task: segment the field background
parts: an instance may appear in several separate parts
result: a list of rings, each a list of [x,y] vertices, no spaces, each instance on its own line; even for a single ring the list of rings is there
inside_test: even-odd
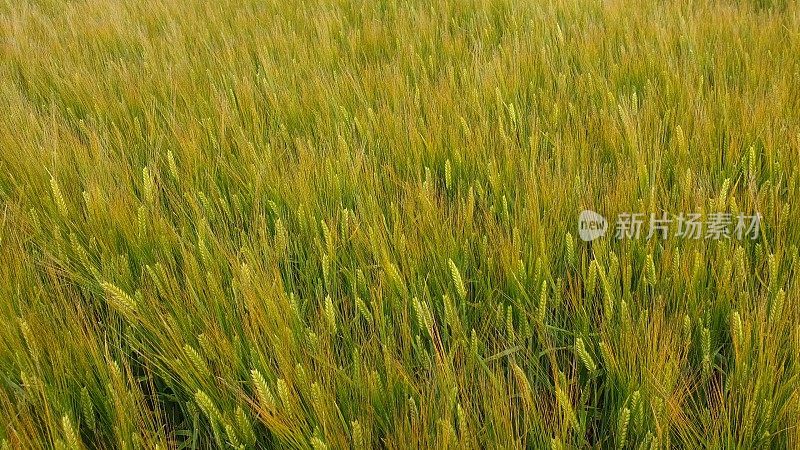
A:
[[[800,207],[800,9],[794,1],[473,0],[407,1],[1,0],[0,5],[0,449],[120,448],[590,448],[787,448],[800,446],[800,306],[796,304]],[[613,219],[619,212],[761,212],[764,234],[757,240],[597,240],[589,247],[577,237],[577,214],[588,207]]]

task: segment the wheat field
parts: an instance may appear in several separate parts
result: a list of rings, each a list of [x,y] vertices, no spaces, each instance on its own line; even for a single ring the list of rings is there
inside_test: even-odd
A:
[[[794,0],[399,0],[219,0],[0,0],[0,449],[99,449],[290,448],[307,449],[522,448],[797,448],[800,444],[800,284],[797,280],[800,204],[800,6]],[[760,214],[762,233],[750,239],[678,236],[625,238],[613,234],[621,213],[677,214]],[[607,234],[591,242],[582,239],[578,214],[592,210],[609,219]]]

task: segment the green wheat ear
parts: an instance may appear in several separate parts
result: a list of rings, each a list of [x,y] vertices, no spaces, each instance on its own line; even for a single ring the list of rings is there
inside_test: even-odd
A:
[[[206,393],[201,390],[197,390],[195,394],[195,400],[197,404],[204,413],[209,419],[213,423],[217,422],[222,420],[222,416],[220,412],[214,404],[210,397]]]
[[[510,342],[515,342],[515,332],[513,318],[513,305],[507,305],[506,310],[506,316],[505,320],[506,326],[506,333],[508,338]]]
[[[235,421],[239,431],[240,431],[245,439],[248,446],[253,447],[257,442],[257,437],[252,425],[243,408],[237,405],[235,412]]]
[[[359,450],[367,448],[363,430],[361,425],[357,419],[351,422],[352,445],[354,449]]]
[[[579,358],[583,363],[589,372],[595,372],[597,368],[596,364],[587,350],[582,339],[583,338],[576,338],[575,343],[575,350]]]
[[[337,330],[336,312],[331,298],[330,296],[326,296],[325,301],[324,307],[325,311],[325,316],[332,333],[335,334]]]
[[[460,330],[460,322],[456,312],[455,307],[447,294],[442,294],[442,303],[444,307],[444,321],[446,325],[449,325],[452,330]]]
[[[77,432],[73,426],[71,420],[67,414],[62,417],[62,425],[67,446],[71,450],[82,449],[83,445],[81,441]]]
[[[703,371],[706,375],[710,373],[711,367],[711,343],[710,332],[709,328],[703,326],[701,332],[701,341],[702,357]]]
[[[321,387],[317,381],[311,383],[311,389],[310,397],[312,409],[314,410],[319,417],[321,421],[324,421],[325,410],[323,400],[323,392]]]
[[[184,344],[184,352],[194,368],[196,370],[200,373],[198,375],[207,376],[211,373],[205,360],[195,348],[188,344]]]
[[[600,351],[602,360],[603,360],[604,367],[607,372],[614,372],[616,365],[616,361],[613,353],[609,345],[605,341],[601,341],[599,344]]]
[[[452,170],[451,163],[449,159],[447,159],[445,165],[445,185],[448,191],[452,188]]]
[[[467,422],[466,415],[462,406],[459,402],[456,407],[456,412],[457,424],[460,432],[463,436],[467,430]]]
[[[95,414],[94,409],[93,403],[89,394],[88,389],[84,386],[81,390],[81,398],[80,396],[83,419],[86,423],[88,429],[94,431],[96,426]]]
[[[597,284],[598,267],[595,259],[592,260],[589,266],[589,271],[588,276],[586,281],[585,290],[588,297],[590,297],[594,294]]]
[[[50,182],[53,197],[59,211],[63,217],[68,217],[69,213],[65,199],[59,186],[55,178],[51,177]]]
[[[276,404],[274,396],[262,374],[256,369],[251,369],[251,377],[259,404],[264,407],[270,410],[274,410]]]
[[[319,438],[315,436],[311,438],[311,445],[314,450],[327,450],[328,446]]]
[[[467,291],[462,278],[459,270],[455,263],[450,259],[448,259],[448,263],[452,280],[456,288],[458,294],[461,299],[465,299],[467,295]]]
[[[364,301],[359,297],[355,297],[355,302],[356,310],[365,318],[367,322],[371,324],[373,320],[372,314]]]
[[[225,433],[228,439],[229,444],[236,449],[244,448],[243,447],[234,428],[231,424],[226,422],[224,425]]]
[[[276,384],[278,396],[284,408],[291,408],[291,399],[288,386],[283,378],[277,380]]]
[[[289,247],[289,233],[286,229],[286,227],[280,217],[275,220],[275,248],[280,255],[285,255]]]
[[[147,231],[147,226],[146,209],[144,205],[140,205],[137,211],[138,236],[140,240],[146,237]]]
[[[100,285],[106,292],[108,294],[107,299],[113,308],[125,314],[133,314],[137,309],[137,302],[129,295],[121,289],[109,282],[101,282]]]
[[[430,311],[426,304],[422,302],[415,296],[412,300],[412,304],[416,314],[417,318],[417,324],[419,329],[428,333],[432,325],[432,316]]]
[[[18,319],[21,333],[22,333],[25,344],[27,345],[29,350],[35,359],[39,357],[38,348],[34,335],[27,321],[21,318]]]
[[[769,319],[771,323],[775,324],[781,319],[785,301],[786,293],[783,289],[779,289],[772,303],[769,314]]]
[[[574,411],[572,404],[567,394],[560,386],[556,386],[556,397],[557,401],[571,426],[576,430],[580,430],[580,425],[577,416]]]
[[[682,335],[684,342],[685,347],[688,349],[691,344],[692,332],[692,324],[691,319],[687,313],[684,317],[682,327]]]
[[[145,202],[148,204],[153,204],[155,197],[155,189],[153,180],[150,173],[149,169],[145,166],[142,171],[142,183]]]
[[[743,344],[743,327],[742,320],[739,313],[737,311],[733,311],[731,318],[731,331],[735,346],[734,349],[737,353]]]
[[[168,165],[170,174],[177,182],[179,179],[177,165],[173,154],[172,151],[168,151],[167,153]]]
[[[537,307],[537,314],[536,319],[538,324],[543,325],[545,324],[546,315],[547,311],[547,295],[548,297],[547,288],[547,281],[543,281],[542,284],[539,297],[539,301]]]
[[[683,130],[681,126],[677,124],[675,131],[676,139],[678,144],[678,148],[682,156],[683,155],[687,155],[689,150],[689,145]]]
[[[598,271],[603,289],[604,297],[603,307],[604,311],[604,316],[606,320],[610,320],[613,318],[614,310],[615,299],[613,291],[604,271],[598,265]]]
[[[571,233],[567,232],[565,240],[566,240],[566,253],[567,261],[570,265],[575,266],[577,265],[577,261],[576,256],[574,239]]]
[[[472,328],[470,334],[469,342],[470,354],[474,357],[480,357],[479,350],[477,334],[474,328]]]
[[[652,255],[648,254],[646,259],[647,275],[647,281],[651,287],[655,287],[657,283],[657,275],[653,257]]]
[[[630,418],[630,409],[626,407],[621,411],[618,421],[617,428],[618,443],[616,448],[623,449],[627,441],[628,427],[629,422]]]

